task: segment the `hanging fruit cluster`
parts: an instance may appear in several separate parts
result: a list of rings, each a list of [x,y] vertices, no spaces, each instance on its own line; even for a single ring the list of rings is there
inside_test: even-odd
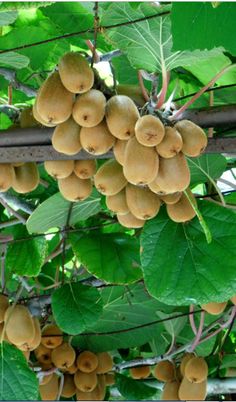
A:
[[[78,400],[103,400],[106,393],[106,386],[115,384],[114,373],[111,372],[113,365],[113,360],[109,353],[105,352],[95,354],[90,351],[82,351],[78,353],[68,342],[64,340],[65,334],[54,324],[48,324],[41,328],[38,318],[32,317],[27,307],[19,304],[15,305],[10,305],[8,297],[4,295],[0,295],[0,341],[3,340],[15,346],[22,351],[28,362],[30,358],[31,365],[41,368],[39,375],[40,382],[39,389],[42,400],[56,400],[59,392],[60,377],[63,373],[64,378],[61,396],[66,398],[70,398],[75,395]]]

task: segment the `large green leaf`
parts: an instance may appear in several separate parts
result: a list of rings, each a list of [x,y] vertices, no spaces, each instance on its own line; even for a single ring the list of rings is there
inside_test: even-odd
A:
[[[210,301],[221,301],[226,300],[236,293],[235,268],[236,251],[235,247],[236,235],[236,216],[234,212],[207,201],[200,201],[199,208],[212,234],[213,240],[208,244],[202,231],[197,218],[186,224],[177,224],[168,218],[164,210],[154,219],[148,222],[144,227],[141,238],[141,245],[143,249],[141,256],[145,282],[149,292],[159,300],[167,304],[184,305],[206,303]]]
[[[226,168],[227,164],[227,160],[223,155],[219,154],[204,154],[199,157],[195,158],[188,158],[188,164],[190,169],[191,175],[191,184],[193,185],[202,182],[208,181],[208,177],[211,177],[213,179],[218,179],[222,175]]]
[[[140,268],[139,249],[139,243],[137,239],[128,235],[119,233],[107,234],[97,233],[93,234],[85,235],[77,240],[76,236],[71,236],[71,242],[73,250],[78,259],[86,268],[92,274],[108,283],[123,284],[133,283],[142,277],[142,272]]]
[[[10,67],[16,69],[20,69],[25,67],[28,66],[29,62],[30,62],[29,58],[23,55],[19,54],[15,52],[7,52],[9,53],[1,54],[0,55],[0,66],[3,67]]]
[[[82,349],[92,350],[96,352],[114,350],[118,348],[126,348],[142,345],[156,338],[157,342],[156,353],[160,355],[163,354],[168,346],[168,339],[170,339],[162,323],[149,325],[144,325],[160,319],[159,311],[167,313],[166,314],[174,312],[176,316],[184,309],[165,305],[149,295],[146,290],[143,284],[138,283],[128,287],[120,286],[113,286],[107,287],[101,290],[102,297],[104,306],[103,313],[98,322],[88,332],[92,335],[85,335],[81,334],[73,340],[75,345]]]
[[[7,249],[6,260],[6,268],[9,273],[15,273],[19,275],[32,276],[36,276],[38,275],[47,255],[47,240],[43,237],[38,237],[34,238],[28,239],[27,240],[10,244]],[[22,226],[14,227],[14,239],[28,237],[28,233],[26,229]]]
[[[41,233],[53,228],[57,227],[61,228],[65,226],[70,202],[65,200],[59,192],[45,201],[34,211],[30,217],[27,222],[27,228],[30,233],[37,232]],[[95,190],[90,197],[86,200],[74,203],[70,219],[70,223],[71,225],[84,221],[90,217],[98,213],[101,209],[100,204],[100,196]]]
[[[16,347],[5,342],[0,344],[0,399],[3,401],[7,401],[12,400],[16,401],[23,400],[38,400],[38,381],[34,372],[30,369],[28,364],[24,356],[21,351],[16,348]]]
[[[236,55],[235,29],[236,11],[235,3],[225,2],[221,2],[220,6],[216,8],[213,8],[211,2],[190,2],[187,4],[184,2],[173,3],[171,15],[172,23],[172,29],[174,44],[174,50],[212,49],[215,47],[222,46],[233,55]]]
[[[8,25],[15,21],[15,20],[17,17],[17,12],[13,11],[8,11],[10,12],[4,11],[0,11],[0,26]]]
[[[182,51],[172,52],[171,22],[169,15],[161,17],[157,17],[133,24],[122,26],[105,31],[105,35],[112,44],[120,49],[126,54],[132,65],[136,68],[144,69],[153,72],[158,72],[169,71],[179,66],[188,66],[202,59],[206,59],[221,53],[217,49],[210,52],[206,51],[198,51],[190,52]],[[131,21],[149,15],[155,14],[156,9],[144,3],[138,10],[134,10],[128,2],[113,2],[106,12],[103,18],[103,24],[109,22],[118,23],[122,21]],[[161,14],[161,7],[159,9]]]
[[[53,315],[57,324],[62,330],[68,334],[75,335],[84,331],[92,325],[97,322],[102,312],[103,305],[101,297],[98,290],[95,288],[85,286],[78,283],[71,283],[63,286],[54,292],[52,298],[52,305]]]
[[[147,400],[156,394],[157,390],[139,381],[117,373],[116,378],[116,384],[118,389],[122,395],[125,399],[126,400],[143,400],[143,399]]]
[[[55,2],[40,1],[34,2],[36,1],[18,1],[10,2],[12,1],[7,2],[5,1],[1,3],[1,9],[6,10],[12,11],[13,10],[23,10],[31,8],[46,7],[54,3]]]

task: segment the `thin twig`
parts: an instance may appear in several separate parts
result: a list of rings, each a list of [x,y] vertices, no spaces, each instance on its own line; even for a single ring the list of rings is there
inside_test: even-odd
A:
[[[206,90],[205,92],[214,92],[218,90],[226,89],[231,87],[235,87],[236,85],[236,84],[230,84],[228,85],[224,85],[215,87],[211,87]],[[181,101],[190,97],[192,97],[198,93],[196,92],[194,92],[189,94],[173,99],[174,103],[175,102]]]
[[[8,210],[8,212],[17,218],[21,223],[25,224],[26,222],[26,218],[24,217],[16,211],[11,207],[8,204],[1,196],[1,193],[0,196],[0,202],[4,207],[4,208]]]
[[[193,352],[198,345],[201,337],[204,325],[205,311],[202,311],[200,317],[200,322],[198,330],[196,334],[196,336],[190,350],[190,352]]]
[[[64,283],[65,269],[65,258],[66,248],[67,232],[65,232],[64,234],[63,232],[62,245],[62,283]],[[74,204],[72,201],[69,206],[66,222],[65,227],[65,229],[69,228],[70,219],[71,217],[72,211]]]
[[[92,56],[91,67],[93,67],[94,63],[95,63],[97,54],[96,50],[97,44],[97,39],[99,27],[99,23],[98,6],[98,1],[95,1],[94,8],[94,38],[93,49]]]
[[[192,330],[195,336],[197,334],[197,330],[194,319],[194,314],[192,314],[194,311],[194,305],[192,305],[194,304],[190,305],[190,310],[189,310],[191,314],[189,314],[189,319]]]
[[[140,88],[143,96],[146,102],[148,102],[150,99],[150,97],[144,84],[143,79],[142,72],[140,69],[138,72],[138,79]]]

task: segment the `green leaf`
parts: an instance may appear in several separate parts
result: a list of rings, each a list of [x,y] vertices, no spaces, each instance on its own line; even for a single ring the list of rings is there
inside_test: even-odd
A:
[[[120,374],[116,374],[116,385],[121,394],[124,396],[125,400],[143,400],[143,399],[147,400],[156,394],[157,390],[154,388],[148,386],[140,381],[136,380],[133,379]]]
[[[28,66],[29,62],[30,62],[29,58],[23,55],[19,54],[15,52],[7,52],[9,53],[1,54],[0,55],[0,66],[5,67],[10,67],[16,69],[20,69],[25,67]]]
[[[222,175],[225,170],[227,166],[227,160],[223,155],[219,154],[204,154],[199,157],[195,158],[188,158],[188,164],[190,169],[191,175],[191,186],[203,182],[208,182],[208,175],[213,179],[218,179]]]
[[[137,239],[128,235],[119,233],[105,234],[98,233],[96,234],[85,235],[77,240],[76,236],[71,236],[71,242],[73,250],[78,259],[86,268],[90,273],[103,280],[108,283],[123,284],[133,283],[142,277],[142,272],[140,268],[139,249],[139,243]]]
[[[14,400],[38,400],[38,381],[34,372],[30,369],[28,364],[24,356],[21,351],[16,348],[16,347],[5,342],[0,344],[0,399],[5,401]]]
[[[40,1],[36,2],[32,1],[28,1],[12,2],[8,1],[6,2],[4,1],[1,5],[1,9],[8,10],[8,11],[17,10],[23,10],[33,8],[46,7],[54,3],[55,2]]]
[[[70,202],[66,200],[62,197],[60,193],[57,193],[45,201],[40,205],[36,209],[29,218],[27,222],[27,228],[30,233],[40,233],[45,232],[51,228],[57,227],[61,228],[65,226]],[[92,194],[88,199],[78,202],[79,203],[74,203],[70,219],[70,224],[73,225],[80,222],[80,221],[84,221],[90,217],[97,214],[101,210],[100,203],[100,195],[94,190]]]
[[[236,252],[235,248],[236,234],[236,221],[234,212],[207,201],[199,201],[199,208],[212,234],[213,241],[208,244],[196,218],[185,224],[177,224],[168,218],[164,210],[154,219],[146,223],[141,236],[141,246],[143,250],[141,258],[145,282],[148,290],[152,296],[165,303],[178,305],[201,304],[213,301],[221,301],[229,299],[236,292],[235,273],[235,264]]]
[[[15,273],[19,275],[30,276],[36,276],[38,275],[47,255],[47,240],[43,237],[38,237],[27,240],[10,244],[7,249],[6,260],[6,268],[9,273]],[[28,233],[23,226],[19,227],[14,227],[14,239],[28,237]]]
[[[12,23],[16,20],[18,13],[14,11],[10,12],[0,11],[0,26],[8,25]]]
[[[190,52],[182,51],[172,52],[171,20],[168,14],[167,16],[153,18],[137,23],[106,30],[105,35],[112,44],[122,50],[127,56],[133,67],[146,70],[152,72],[157,72],[170,71],[179,66],[189,66],[202,59],[207,59],[222,52],[216,49],[211,51],[198,51]],[[129,3],[121,2],[114,2],[108,9],[103,19],[103,23],[107,21],[112,22],[111,16],[116,24],[122,21],[132,21],[136,19],[155,14],[155,9],[144,3],[138,10],[134,10]],[[159,14],[162,10],[160,7]]]
[[[186,7],[186,3],[182,2],[174,3],[173,2],[171,15],[172,25],[172,31],[174,43],[173,49],[176,50],[213,49],[215,47],[222,46],[233,55],[236,55],[235,29],[234,28],[236,17],[236,9],[234,3],[226,2],[222,3],[219,7],[213,8],[209,2],[190,2]]]
[[[71,283],[63,286],[54,292],[52,298],[52,311],[57,324],[62,330],[68,334],[75,335],[84,331],[93,324],[97,322],[102,312],[103,306],[102,300],[98,290],[95,288],[84,286],[78,283]]]

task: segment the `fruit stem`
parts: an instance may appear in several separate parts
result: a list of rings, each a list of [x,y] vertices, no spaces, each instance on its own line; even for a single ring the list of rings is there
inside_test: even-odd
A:
[[[167,92],[169,80],[170,78],[170,72],[166,71],[163,71],[162,76],[163,82],[162,87],[157,104],[156,105],[156,109],[160,109],[162,106],[164,104]]]
[[[138,70],[138,79],[140,88],[142,92],[142,94],[146,102],[149,102],[150,98],[144,84],[142,73],[142,70]]]
[[[198,345],[201,337],[204,325],[205,311],[202,311],[200,317],[200,322],[198,330],[194,341],[190,349],[190,352],[193,352]]]
[[[188,194],[189,193],[185,190],[184,189],[184,193],[193,209],[195,212],[198,218],[200,224],[202,228],[206,238],[208,244],[210,244],[212,240],[212,236],[210,230],[205,221],[197,206],[196,205]]]
[[[210,80],[204,87],[200,90],[187,102],[171,117],[170,118],[171,120],[175,120],[180,117],[183,112],[191,105],[210,87],[224,74],[230,70],[230,69],[235,68],[235,64],[230,64],[225,67]]]
[[[192,303],[190,306],[189,313],[190,311],[189,318],[190,324],[193,332],[195,336],[196,334],[197,336],[197,330],[194,319],[194,306]]]
[[[57,374],[60,376],[60,383],[57,397],[57,401],[61,400],[60,399],[64,384],[64,374],[61,372],[59,370]]]

